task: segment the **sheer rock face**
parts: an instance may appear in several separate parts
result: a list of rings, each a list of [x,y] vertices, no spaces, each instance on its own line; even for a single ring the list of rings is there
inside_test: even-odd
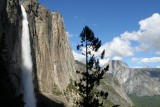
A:
[[[49,10],[42,6],[35,0],[28,0],[24,1],[20,1],[27,11],[29,24],[29,28],[31,40],[31,51],[33,62],[33,75],[36,92],[40,92],[44,95],[48,96],[48,98],[57,100],[56,98],[64,102],[69,104],[65,97],[64,98],[64,93],[70,81],[75,79],[75,62],[73,56],[65,30],[62,16],[58,13],[54,12],[50,12]],[[12,88],[18,96],[22,92],[21,81],[21,65],[22,61],[21,56],[21,50],[22,18],[21,9],[18,0],[1,0],[0,5],[0,43],[2,42],[2,38],[5,37],[5,43],[6,45],[5,49],[7,52],[5,61],[6,63],[10,78],[10,82],[14,85],[8,88]],[[62,95],[54,95],[53,92],[56,92]]]
[[[34,65],[34,69],[35,79],[36,89],[43,93],[46,93],[53,94],[53,92],[56,89],[62,92],[63,93],[66,89],[71,80],[75,80],[75,63],[73,55],[70,47],[69,44],[68,38],[65,30],[62,16],[59,13],[55,12],[51,12],[47,9],[38,3],[34,1],[25,1],[24,0],[23,5],[25,8],[28,15],[29,26],[31,39],[32,54]]]
[[[133,69],[134,68],[130,69],[130,72],[132,72],[132,74],[126,83],[123,84],[123,86],[126,92],[130,94],[136,94],[138,96],[147,96],[160,95],[160,82],[159,84],[160,76],[160,69],[158,68],[139,68]]]
[[[130,70],[127,64],[121,61],[117,60],[110,60],[109,62],[110,68],[108,73],[110,73],[114,75],[119,81],[120,84],[122,84],[126,82],[129,78],[130,74]]]
[[[160,68],[129,68],[124,62],[120,61],[110,61],[110,67],[111,65],[110,71],[109,73],[113,74],[113,76],[117,78],[125,91],[129,94],[136,94],[138,96],[147,96],[160,95],[160,82],[159,84],[160,76]]]

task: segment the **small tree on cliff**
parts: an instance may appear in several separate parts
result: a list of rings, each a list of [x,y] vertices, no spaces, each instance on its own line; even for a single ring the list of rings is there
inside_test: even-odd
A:
[[[101,78],[102,79],[105,72],[106,71],[108,71],[109,66],[107,66],[103,69],[101,70],[99,63],[99,58],[103,59],[103,58],[105,54],[105,50],[102,51],[101,56],[97,57],[95,57],[94,53],[98,51],[98,50],[101,46],[101,42],[98,37],[97,39],[94,35],[93,31],[87,26],[86,25],[83,29],[83,30],[80,35],[81,41],[79,45],[78,43],[77,50],[78,50],[82,51],[82,55],[85,55],[86,59],[86,71],[84,72],[77,71],[77,73],[81,73],[82,75],[82,79],[81,77],[79,83],[76,83],[76,86],[78,86],[78,91],[79,89],[82,98],[81,100],[77,102],[77,104],[83,107],[96,107],[101,106],[103,105],[103,101],[99,99],[101,96],[101,99],[107,99],[108,93],[108,92],[99,91],[95,92],[95,91],[93,92],[94,87],[99,86],[100,82]]]

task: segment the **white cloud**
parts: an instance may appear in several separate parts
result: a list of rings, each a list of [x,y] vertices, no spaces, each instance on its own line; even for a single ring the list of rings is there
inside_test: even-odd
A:
[[[124,57],[133,56],[135,51],[149,51],[154,49],[155,50],[160,52],[160,44],[159,40],[160,36],[160,14],[156,13],[150,17],[140,21],[139,22],[140,27],[139,30],[130,32],[125,32],[119,36],[114,38],[112,41],[103,45],[102,48],[106,49],[106,57],[117,56]],[[132,41],[133,41],[137,42],[138,46],[137,47],[133,46]]]
[[[101,46],[101,47],[97,53],[94,55],[98,57],[105,48],[105,59],[100,61],[104,64],[108,59],[106,58],[113,57],[113,59],[118,59],[122,60],[123,57],[127,57],[134,56],[136,51],[136,53],[142,51],[148,51],[155,50],[155,54],[160,55],[160,19],[160,15],[159,13],[155,13],[150,17],[143,20],[139,21],[139,26],[140,24],[139,30],[130,32],[127,31],[117,37],[114,37],[112,41],[108,42]],[[141,63],[149,63],[160,62],[160,57],[153,57],[151,58],[132,58],[131,61]],[[82,55],[74,53],[75,58],[81,60],[85,58],[83,57],[82,56]],[[137,43],[136,46],[133,43],[133,41]]]
[[[96,57],[101,55],[102,51],[105,50],[105,59],[110,58],[108,57],[113,57],[113,59],[120,60],[122,60],[122,57],[126,57],[133,56],[134,54],[132,46],[131,48],[131,44],[128,40],[118,37],[116,37],[113,39],[114,40],[101,46],[99,50],[95,54]]]
[[[156,66],[156,68],[160,68],[160,66]]]
[[[67,36],[70,38],[75,36],[77,34],[72,34],[68,32],[66,32]]]
[[[101,59],[99,60],[100,64],[101,67],[105,65],[107,63],[109,63],[107,62],[111,59],[109,58],[105,59]]]
[[[133,68],[142,68],[144,67],[136,66],[134,67],[130,67]]]
[[[131,46],[130,42],[129,42],[118,37],[115,37],[112,42],[111,41],[108,45],[108,49],[112,52],[112,55],[124,57],[131,56],[133,55],[133,50]]]
[[[160,62],[160,57],[154,57],[150,58],[144,58],[140,60],[140,62],[145,63],[151,63]]]
[[[130,59],[134,62],[143,63],[153,63],[160,62],[160,57],[153,57],[149,58],[134,58]]]
[[[85,62],[85,56],[81,54],[79,54],[74,51],[72,51],[73,53],[74,59],[82,62]]]
[[[155,31],[156,29],[156,31],[160,29],[160,25],[159,27],[160,21],[160,14],[159,13],[155,13],[150,17],[140,21],[139,23],[140,25],[140,29],[143,30],[151,30]]]
[[[103,50],[105,49],[106,50],[105,57],[105,58],[114,56],[125,57],[126,57],[134,55],[133,50],[129,41],[123,39],[119,37],[115,37],[113,40],[113,41],[110,42],[103,45],[100,49],[101,51],[98,51],[101,52]]]
[[[74,56],[74,59],[82,62],[85,62],[85,56],[81,54],[79,54],[74,51],[72,51]],[[108,59],[99,59],[100,65],[101,66],[102,66],[107,63],[108,63],[108,62],[110,58],[106,58]]]
[[[134,41],[138,40],[137,33],[139,34],[141,32],[137,32],[133,31],[134,32],[130,33],[126,31],[126,33],[125,31],[122,35],[121,33],[121,38],[128,41],[129,40],[136,40]]]
[[[138,47],[136,47],[134,48],[138,51],[149,51],[153,49],[157,51],[160,51],[160,44],[159,40],[160,36],[160,14],[156,13],[154,14],[150,17],[143,20],[139,21],[140,29],[138,31],[134,31],[130,33],[128,32],[123,33],[121,36],[121,38],[127,40],[131,42],[132,41],[137,41],[139,43]]]
[[[138,36],[138,39],[140,40],[138,40],[140,43],[141,44],[140,47],[148,50],[155,49],[159,51],[160,51],[160,44],[159,40],[160,36],[160,15],[158,14],[153,14],[150,18],[140,21],[141,29],[141,35]]]
[[[137,62],[141,59],[139,58],[131,58],[131,61],[133,62]]]
[[[113,60],[122,60],[122,57],[115,56],[114,58],[113,56]]]

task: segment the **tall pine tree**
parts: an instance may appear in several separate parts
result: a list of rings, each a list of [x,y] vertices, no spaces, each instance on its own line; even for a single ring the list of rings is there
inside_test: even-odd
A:
[[[82,55],[85,55],[86,59],[86,71],[84,72],[77,71],[77,73],[81,73],[82,74],[82,78],[80,78],[80,81],[75,85],[77,86],[79,91],[80,91],[81,96],[81,100],[77,102],[77,106],[78,105],[82,107],[94,107],[103,106],[103,101],[101,100],[100,102],[100,98],[103,99],[107,99],[108,93],[109,92],[104,92],[100,90],[96,92],[92,90],[96,87],[99,86],[100,82],[101,78],[102,79],[105,72],[106,71],[108,71],[109,66],[107,66],[103,69],[102,70],[99,64],[99,58],[103,59],[105,54],[105,50],[104,49],[99,57],[95,56],[95,54],[94,53],[98,51],[98,50],[101,46],[101,41],[100,39],[95,37],[93,31],[87,26],[86,25],[83,29],[83,30],[80,35],[81,41],[79,45],[78,43],[77,50],[78,50],[82,52]]]

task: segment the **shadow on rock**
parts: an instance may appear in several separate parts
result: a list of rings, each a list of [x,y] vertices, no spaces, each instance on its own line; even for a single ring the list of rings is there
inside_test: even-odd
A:
[[[65,107],[65,105],[61,102],[54,101],[41,93],[36,93],[37,101],[37,107]]]

